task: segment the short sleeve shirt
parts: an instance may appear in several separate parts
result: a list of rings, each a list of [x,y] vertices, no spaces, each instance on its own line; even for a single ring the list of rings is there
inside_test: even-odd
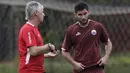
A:
[[[65,52],[69,52],[72,47],[73,47],[74,51],[74,59],[78,62],[82,63],[83,64],[87,67],[89,67],[97,64],[97,62],[101,57],[100,50],[100,46],[99,46],[101,42],[104,43],[106,43],[108,41],[108,37],[109,37],[107,32],[103,25],[102,24],[92,20],[89,20],[89,25],[87,27],[83,28],[78,25],[78,23],[76,23],[70,26],[67,30],[65,36],[64,41],[62,45],[62,50],[67,51]]]
[[[38,29],[39,28],[35,26],[28,22],[20,29],[19,35],[18,42],[20,57],[19,73],[43,73],[44,71],[43,62],[44,64],[44,54],[41,54],[37,56],[30,56],[29,47],[34,46],[43,46],[44,44],[43,39],[42,41],[42,37]]]

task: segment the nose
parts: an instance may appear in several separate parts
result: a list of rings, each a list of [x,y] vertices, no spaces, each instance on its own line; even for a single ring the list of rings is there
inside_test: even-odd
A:
[[[43,16],[46,16],[44,15],[46,14],[42,13]]]
[[[80,17],[84,19],[85,17],[85,15],[83,15]]]

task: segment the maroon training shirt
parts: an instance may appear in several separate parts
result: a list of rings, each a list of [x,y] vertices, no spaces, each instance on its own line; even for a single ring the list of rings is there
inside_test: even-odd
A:
[[[65,49],[66,52],[69,52],[72,47],[74,48],[74,58],[76,61],[81,63],[86,66],[86,68],[96,65],[97,65],[97,61],[101,58],[100,49],[100,42],[104,43],[108,41],[108,35],[103,25],[102,24],[92,20],[89,20],[89,25],[87,27],[83,28],[78,25],[78,23],[76,23],[70,26],[67,31],[65,35],[64,41],[62,45],[62,48]]]

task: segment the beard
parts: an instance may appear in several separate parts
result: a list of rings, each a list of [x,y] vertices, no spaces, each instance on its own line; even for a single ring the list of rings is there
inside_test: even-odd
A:
[[[83,17],[85,18],[77,17],[76,19],[83,25],[87,23],[88,21],[88,16]]]
[[[88,21],[88,19],[83,19],[78,21],[83,25],[85,25]]]

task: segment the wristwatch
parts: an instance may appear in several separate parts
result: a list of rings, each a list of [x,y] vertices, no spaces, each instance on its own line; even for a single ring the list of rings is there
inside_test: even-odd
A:
[[[53,44],[49,43],[48,42],[48,46],[51,52],[53,52],[53,50],[51,46]]]

